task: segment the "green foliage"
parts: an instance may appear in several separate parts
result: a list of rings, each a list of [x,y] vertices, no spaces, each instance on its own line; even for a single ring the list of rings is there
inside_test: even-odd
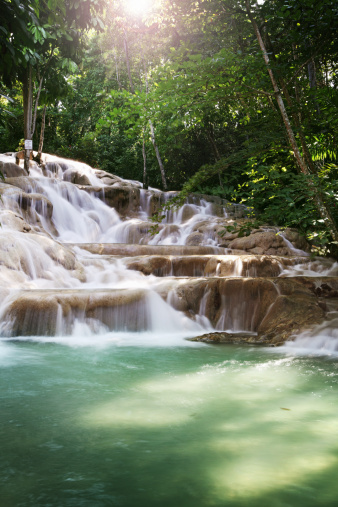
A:
[[[48,105],[45,150],[79,159],[126,178],[142,180],[143,172],[142,146],[144,141],[150,186],[161,186],[161,181],[150,136],[149,119],[155,127],[156,139],[165,166],[169,189],[182,190],[169,206],[177,206],[191,192],[214,194],[235,203],[243,203],[256,210],[254,220],[285,226],[296,226],[315,241],[328,242],[333,240],[321,221],[314,200],[314,193],[323,198],[337,223],[337,171],[338,119],[337,66],[338,46],[335,31],[338,21],[337,3],[330,0],[314,2],[307,0],[276,0],[262,3],[250,2],[253,17],[257,20],[270,58],[270,67],[277,79],[302,157],[305,143],[313,162],[311,177],[298,174],[296,163],[288,142],[268,73],[252,26],[245,11],[245,3],[234,0],[175,0],[156,4],[148,17],[138,18],[127,13],[123,1],[114,0],[106,5],[98,0],[72,1],[0,0],[4,15],[0,22],[2,60],[0,64],[1,91],[11,100],[1,99],[0,148],[4,151],[15,149],[23,134],[18,126],[23,119],[21,91],[17,85],[18,65],[34,64],[34,78],[37,86],[39,76],[44,75],[40,103]],[[101,30],[100,34],[86,33],[87,46],[84,51],[85,29],[91,27]],[[127,68],[125,49],[126,39],[129,47],[130,75]],[[136,93],[131,93],[131,80]],[[13,29],[13,18],[18,20]]]

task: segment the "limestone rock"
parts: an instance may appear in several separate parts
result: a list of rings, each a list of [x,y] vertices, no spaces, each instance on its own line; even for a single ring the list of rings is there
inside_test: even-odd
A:
[[[125,259],[124,262],[128,269],[139,271],[146,275],[164,276],[168,276],[170,274],[172,267],[171,259],[165,256],[147,256],[143,257],[137,257],[129,259]]]
[[[22,216],[18,215],[12,211],[8,210],[0,210],[0,221],[1,225],[7,229],[20,232],[25,233],[32,231],[32,227],[26,222]]]
[[[1,161],[0,162],[0,170],[5,178],[18,177],[23,176],[27,176],[27,173],[24,168],[14,163],[9,162],[5,163]]]
[[[185,204],[182,209],[182,219],[181,217],[182,223],[184,223],[191,219],[196,213],[195,208],[188,204]]]
[[[58,291],[52,290],[38,290],[31,292],[22,293],[7,304],[5,311],[5,321],[11,322],[11,326],[3,329],[3,334],[10,336],[39,336],[44,335],[51,336],[71,333],[76,319],[81,318],[91,326],[103,325],[107,329],[115,329],[134,331],[144,330],[148,328],[147,291],[137,290],[102,290],[81,291],[67,290]]]
[[[188,237],[186,241],[186,245],[189,246],[197,246],[202,244],[204,237],[205,236],[201,233],[197,232],[192,232]]]
[[[140,204],[140,190],[137,188],[128,185],[116,184],[113,186],[105,187],[103,188],[104,200],[107,205],[116,209],[117,212],[122,216],[126,216],[131,212],[135,212],[139,210]]]
[[[295,253],[286,243],[281,235],[275,230],[261,231],[254,232],[248,236],[238,237],[228,244],[228,248],[247,251],[255,254],[278,255],[295,255]],[[295,239],[300,237],[295,231],[292,237]],[[299,238],[299,243],[303,244],[302,240]]]
[[[281,344],[292,337],[295,334],[319,323],[324,319],[324,311],[319,305],[317,300],[312,294],[294,294],[288,296],[284,295],[280,295],[272,306],[267,314],[258,327],[258,333],[262,341],[274,344]]]
[[[247,344],[251,345],[264,344],[264,343],[258,341],[257,335],[248,333],[229,333],[222,331],[224,332],[217,332],[207,333],[203,335],[190,339],[190,341],[202,342],[212,344],[236,344],[240,345]]]
[[[40,216],[43,215],[50,232],[57,236],[59,235],[56,230],[52,219],[53,209],[52,203],[43,195],[33,192],[34,188],[32,185],[30,188],[30,179],[26,177],[12,178],[6,181],[14,182],[20,185],[25,189],[32,190],[28,193],[20,188],[11,184],[0,184],[0,194],[2,197],[3,203],[6,208],[14,213],[17,217],[21,216],[24,221],[37,230],[44,231],[44,228],[41,223]],[[14,219],[8,216],[6,221]],[[23,230],[27,232],[27,228],[25,226]],[[14,227],[16,230],[20,230],[21,228]]]
[[[54,270],[54,266],[59,265],[71,272],[74,278],[84,281],[85,277],[83,267],[77,260],[74,253],[68,248],[46,236],[32,232],[23,236],[20,232],[11,232],[7,231],[0,234],[0,265],[3,267],[13,271],[22,272],[29,277],[34,278],[41,278],[48,277],[50,270]],[[36,254],[37,250],[39,253],[38,257]]]
[[[70,169],[69,169],[64,172],[63,177],[65,181],[68,181],[74,184],[84,186],[90,186],[91,184],[90,180],[87,175],[81,173],[77,171]]]

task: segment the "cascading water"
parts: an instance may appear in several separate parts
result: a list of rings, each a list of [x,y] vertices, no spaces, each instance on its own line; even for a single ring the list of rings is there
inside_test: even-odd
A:
[[[311,507],[336,505],[338,448],[336,416],[337,382],[337,264],[331,261],[320,262],[293,251],[288,256],[229,250],[216,233],[236,218],[223,201],[210,203],[205,196],[193,198],[159,225],[159,234],[151,237],[149,218],[169,196],[155,189],[141,190],[139,182],[129,182],[82,164],[51,157],[42,168],[32,167],[30,176],[8,177],[0,186],[2,197],[0,204],[0,380],[1,384],[0,441],[2,458],[0,462],[1,505],[5,506],[48,507],[96,506],[183,507],[251,507],[291,505]],[[313,327],[278,349],[239,346],[215,347],[184,339],[202,335],[246,335],[249,344],[277,330],[277,337],[285,332],[284,322],[296,324],[302,318]],[[331,358],[309,357],[309,353],[329,354]],[[13,157],[0,156],[0,161],[12,161]]]
[[[77,162],[47,156],[42,168],[33,164],[29,176],[9,178],[3,186],[3,198],[0,205],[4,223],[0,233],[4,252],[11,252],[10,258],[3,252],[5,259],[1,268],[3,300],[1,310],[3,335],[12,336],[22,332],[22,322],[49,321],[54,323],[30,327],[24,332],[28,334],[73,334],[81,322],[95,333],[99,328],[103,333],[120,332],[151,331],[158,334],[162,323],[163,329],[188,337],[215,329],[219,331],[256,333],[266,312],[282,294],[277,283],[272,281],[273,291],[269,301],[260,298],[259,277],[328,276],[335,276],[337,269],[332,263],[325,267],[317,261],[310,261],[283,236],[283,241],[290,247],[291,257],[286,260],[271,256],[234,255],[231,251],[218,247],[220,240],[218,233],[231,213],[239,213],[239,209],[229,207],[222,201],[207,201],[205,196],[195,196],[175,211],[168,211],[158,233],[151,237],[149,215],[159,209],[174,193],[163,193],[155,189],[143,190],[139,182],[121,179]],[[256,288],[248,291],[244,284],[229,285],[226,278],[251,278]],[[97,291],[107,291],[107,300],[111,304],[104,304]],[[13,158],[1,156],[3,161],[12,162]],[[109,253],[102,255],[101,251],[104,246]],[[194,286],[189,289],[190,277]],[[48,306],[48,319],[44,306]],[[75,294],[67,293],[72,288]]]

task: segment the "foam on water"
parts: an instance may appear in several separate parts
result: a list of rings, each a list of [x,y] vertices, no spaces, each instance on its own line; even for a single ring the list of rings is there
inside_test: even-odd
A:
[[[195,348],[208,347],[205,344],[188,340],[196,336],[196,332],[160,332],[160,333],[148,331],[142,332],[107,332],[104,328],[100,329],[97,328],[95,332],[86,323],[78,322],[71,335],[58,335],[50,337],[46,336],[15,337],[15,341],[19,342],[52,343],[73,348],[91,348],[102,349],[114,347],[139,347],[146,348],[191,347]],[[0,366],[9,366],[16,363],[16,349],[9,349],[5,339],[0,339]]]
[[[313,277],[324,276],[333,277],[338,276],[338,263],[331,259],[319,258],[313,260],[296,264],[295,265],[284,268],[280,276],[304,276]]]
[[[294,354],[307,355],[324,355],[338,357],[338,318],[336,318],[324,322],[309,331],[305,331],[297,336],[294,341],[288,341],[279,349],[283,352],[286,352]]]

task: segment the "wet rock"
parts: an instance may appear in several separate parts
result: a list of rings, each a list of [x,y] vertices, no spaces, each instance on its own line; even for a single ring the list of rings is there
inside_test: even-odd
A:
[[[0,210],[0,222],[2,226],[12,230],[20,232],[25,233],[32,231],[32,227],[24,220],[22,216],[18,215],[12,211],[8,210]]]
[[[216,254],[220,255],[225,253],[225,249],[217,247],[207,246],[202,246],[198,247],[183,245],[154,245],[107,243],[81,243],[79,244],[68,244],[72,246],[79,246],[85,250],[95,254],[106,255],[130,256],[151,255],[201,255]]]
[[[161,230],[161,239],[163,240],[171,236],[174,238],[179,238],[180,234],[180,230],[178,226],[173,224],[167,224],[169,225],[164,225],[162,229]]]
[[[184,223],[191,219],[196,213],[196,209],[192,206],[188,204],[185,204],[182,209],[182,223]]]
[[[12,301],[8,302],[7,307],[4,311],[4,319],[12,325],[3,328],[3,336],[53,336],[59,334],[71,334],[75,321],[79,318],[90,326],[96,327],[99,323],[107,329],[134,331],[141,331],[149,327],[149,315],[147,307],[147,291],[137,290],[90,290],[79,291],[69,290],[34,290],[36,291],[22,293]]]
[[[217,216],[222,217],[226,216],[237,219],[244,218],[247,214],[247,209],[244,205],[240,204],[231,203],[228,201],[217,196],[212,196],[204,194],[191,194],[188,198],[188,202],[195,204],[200,204],[202,200],[213,204],[213,213]]]
[[[43,231],[44,229],[41,223],[40,216],[43,216],[51,232],[57,236],[58,234],[54,226],[52,219],[53,211],[53,207],[50,201],[43,195],[33,192],[27,193],[20,188],[7,184],[0,184],[0,193],[3,205],[17,216],[21,216],[23,220],[39,230]],[[24,188],[27,188],[26,178],[13,178],[15,180],[19,180]],[[24,182],[20,181],[23,179]]]
[[[325,314],[324,310],[320,307],[316,298],[311,294],[295,294],[291,295],[280,295],[272,306],[267,314],[260,324],[257,330],[260,338],[263,342],[273,344],[282,344],[296,334],[321,322],[324,318]]]
[[[23,176],[27,176],[27,173],[24,168],[14,163],[8,162],[3,163],[5,162],[0,161],[0,170],[5,178],[18,177]]]
[[[115,184],[114,186],[104,187],[103,190],[104,200],[107,205],[115,209],[121,216],[125,216],[133,212],[138,212],[140,205],[140,190],[136,188],[129,185]]]
[[[304,236],[299,233],[296,229],[295,229],[288,228],[283,231],[283,235],[287,240],[291,242],[294,247],[295,248],[306,252],[310,252],[311,247]]]
[[[338,287],[337,287],[338,283],[335,283],[335,284],[337,288],[335,288],[330,285],[332,284],[326,283],[322,283],[320,286],[315,288],[314,292],[317,297],[332,298],[337,298],[338,296]]]
[[[186,241],[186,245],[189,246],[197,246],[202,244],[204,239],[204,235],[202,233],[196,232],[192,232],[188,237]]]
[[[142,244],[146,244],[150,236],[149,230],[152,224],[145,222],[137,220],[129,220],[128,223],[124,222],[123,227],[119,233],[119,240],[121,243],[132,244],[138,244],[142,242]]]
[[[35,179],[27,176],[21,176],[19,177],[14,177],[6,178],[5,183],[14,187],[16,187],[22,190],[27,193],[31,193],[32,192],[41,194],[43,193],[43,189]]]
[[[68,248],[55,241],[47,236],[29,231],[31,233],[23,236],[19,233],[6,231],[0,235],[0,265],[5,268],[19,272],[22,272],[29,277],[34,278],[48,278],[55,265],[59,265],[71,272],[72,276],[77,279],[83,281],[85,280],[85,275],[83,267],[77,260],[75,254]],[[38,257],[35,252],[39,252]]]
[[[162,194],[158,192],[151,191],[147,191],[147,194],[150,195],[148,206],[149,206],[148,210],[149,216],[151,216],[158,212],[163,202],[161,202]]]
[[[236,344],[240,345],[244,344],[255,345],[259,344],[263,345],[262,341],[259,341],[258,336],[246,333],[237,333],[217,332],[213,332],[189,339],[190,341],[201,342],[212,344]]]
[[[63,174],[63,176],[64,180],[72,183],[77,185],[86,186],[90,186],[91,184],[90,180],[88,176],[77,171],[71,169],[67,169]]]
[[[109,186],[122,181],[121,178],[108,172],[97,169],[94,170],[95,177],[96,175],[101,181],[104,185],[108,185]]]
[[[285,242],[282,236],[275,230],[271,230],[267,231],[259,231],[243,237],[238,237],[228,244],[228,248],[242,250],[257,254],[276,255],[295,255],[295,253]],[[294,237],[296,237],[296,233],[294,233]]]
[[[138,257],[124,260],[124,264],[128,267],[128,269],[139,271],[145,275],[164,276],[169,276],[172,270],[172,263],[170,258],[163,256],[148,256],[144,257]]]

